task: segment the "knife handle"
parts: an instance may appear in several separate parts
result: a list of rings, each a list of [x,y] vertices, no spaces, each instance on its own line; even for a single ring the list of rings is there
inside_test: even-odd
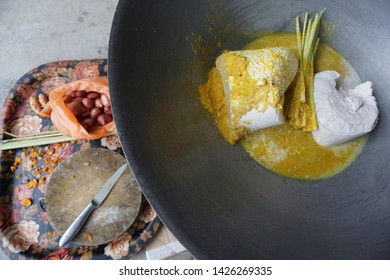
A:
[[[96,208],[96,205],[92,202],[90,202],[77,217],[74,221],[65,232],[61,238],[59,242],[59,246],[61,247],[65,245],[72,240],[82,227],[86,220],[89,216],[92,211]]]

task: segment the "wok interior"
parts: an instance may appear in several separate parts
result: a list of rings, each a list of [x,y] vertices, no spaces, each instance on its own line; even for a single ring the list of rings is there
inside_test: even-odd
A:
[[[109,76],[114,114],[124,151],[144,193],[163,221],[183,244],[198,258],[231,259],[248,258],[263,259],[341,259],[390,258],[390,185],[388,136],[389,80],[389,56],[390,36],[388,31],[390,3],[385,1],[335,1],[291,1],[287,0],[269,1],[198,1],[164,0],[160,1],[121,1],[114,21],[110,45]],[[270,172],[251,159],[239,145],[229,146],[219,134],[212,118],[200,104],[198,97],[198,86],[206,81],[207,75],[217,56],[224,49],[240,49],[264,31],[294,32],[294,17],[306,9],[313,14],[326,7],[325,20],[331,30],[331,38],[323,36],[324,40],[339,51],[353,66],[363,81],[372,80],[380,111],[380,120],[361,156],[345,171],[327,180],[315,181],[302,181],[289,179]]]

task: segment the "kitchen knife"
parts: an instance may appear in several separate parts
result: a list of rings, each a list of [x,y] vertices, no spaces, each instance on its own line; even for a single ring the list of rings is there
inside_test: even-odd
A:
[[[119,168],[103,186],[97,193],[86,207],[82,211],[76,218],[73,222],[65,232],[61,238],[59,242],[59,246],[61,247],[65,245],[72,240],[82,227],[92,211],[100,206],[106,198],[116,183],[124,172],[127,166],[127,162]]]

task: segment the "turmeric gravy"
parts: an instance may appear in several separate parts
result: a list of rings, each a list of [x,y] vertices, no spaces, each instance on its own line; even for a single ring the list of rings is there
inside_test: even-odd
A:
[[[266,168],[278,174],[292,178],[300,179],[315,180],[330,177],[346,169],[359,155],[367,142],[368,136],[364,136],[341,145],[332,147],[323,147],[317,144],[310,133],[296,130],[287,124],[280,125],[260,130],[243,137],[239,142],[253,159]],[[200,88],[200,98],[203,105],[214,114],[218,128],[222,134],[227,135],[229,131],[227,110],[224,104],[224,95],[221,77],[214,67],[210,72],[208,82]],[[340,73],[339,85],[348,88],[356,86],[360,82],[360,78],[348,62],[335,50],[324,44],[320,44],[315,58],[315,73],[326,70],[333,70]],[[295,34],[280,34],[276,33],[262,37],[247,45],[244,49],[257,49],[273,47],[288,47],[294,50],[297,54]],[[288,89],[284,99],[288,102],[290,93]]]

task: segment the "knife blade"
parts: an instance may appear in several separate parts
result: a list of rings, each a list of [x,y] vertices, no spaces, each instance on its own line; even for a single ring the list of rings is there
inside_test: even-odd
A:
[[[97,208],[102,204],[117,182],[126,169],[127,163],[119,168],[106,182],[101,189],[100,189],[89,203],[81,212],[75,219],[69,227],[65,232],[61,238],[59,242],[59,246],[62,247],[64,246],[72,240],[82,227],[89,216],[93,210]]]

